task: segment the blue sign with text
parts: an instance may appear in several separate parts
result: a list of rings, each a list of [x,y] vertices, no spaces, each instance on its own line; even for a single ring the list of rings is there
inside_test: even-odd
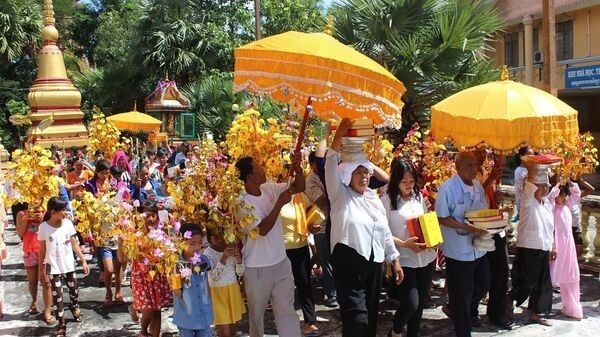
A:
[[[590,66],[576,67],[567,68],[565,71],[565,88],[581,88],[600,87],[600,65],[594,65]]]

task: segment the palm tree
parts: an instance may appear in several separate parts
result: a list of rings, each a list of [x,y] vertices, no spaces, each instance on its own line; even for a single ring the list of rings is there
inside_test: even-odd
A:
[[[410,127],[414,121],[427,124],[429,118],[429,107],[451,94],[467,87],[487,82],[498,77],[498,73],[494,65],[490,63],[487,54],[492,51],[489,42],[504,25],[500,12],[494,6],[494,1],[488,0],[346,0],[332,8],[335,18],[335,36],[342,42],[352,45],[358,50],[381,63],[406,85],[407,91],[403,98],[405,105],[403,115],[404,127]]]
[[[236,115],[242,112],[247,105],[253,102],[259,107],[262,118],[275,118],[281,121],[285,112],[284,105],[283,105],[268,97],[253,96],[246,93],[233,93],[233,73],[217,73],[183,88],[182,92],[190,101],[190,106],[189,111],[195,113],[197,126],[200,133],[210,132],[217,141],[224,140]],[[233,109],[234,105],[237,105],[238,109]]]
[[[244,15],[243,11],[249,12],[242,3],[234,1],[227,3],[221,1],[191,0],[167,1],[155,0],[149,2],[145,7],[138,26],[138,40],[134,49],[138,60],[148,70],[163,74],[168,73],[172,78],[176,78],[180,84],[188,84],[200,78],[211,70],[228,71],[233,69],[233,52],[234,46],[240,45],[242,39],[250,40],[245,22],[236,22],[240,17],[242,21],[251,17]]]

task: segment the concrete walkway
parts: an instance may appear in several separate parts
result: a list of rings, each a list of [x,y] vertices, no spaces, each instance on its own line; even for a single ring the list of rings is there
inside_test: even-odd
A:
[[[25,272],[23,268],[20,242],[12,225],[6,232],[6,241],[10,257],[3,263],[0,285],[4,292],[4,320],[0,322],[0,336],[52,336],[52,327],[41,321],[41,315],[29,317],[24,314],[30,303]],[[512,331],[500,331],[488,324],[485,318],[483,327],[474,329],[473,336],[576,336],[600,336],[600,311],[598,304],[600,297],[600,282],[597,275],[582,271],[581,283],[582,297],[585,318],[579,322],[565,319],[558,315],[551,319],[553,327],[545,327],[538,325],[527,325],[525,315],[520,308],[516,310],[516,324]],[[101,308],[104,297],[104,289],[97,287],[98,271],[96,265],[91,265],[92,273],[83,279],[80,271],[80,303],[83,314],[83,322],[79,323],[70,320],[70,313],[66,310],[68,336],[91,337],[136,336],[140,326],[131,322],[127,310],[127,304],[106,310]],[[432,295],[433,307],[425,310],[421,332],[421,336],[453,336],[452,324],[444,315],[440,309],[443,302],[440,289],[434,289]],[[341,336],[341,327],[338,310],[321,306],[322,292],[317,284],[315,291],[317,302],[318,326],[322,332],[322,336]],[[382,295],[381,311],[379,321],[378,336],[386,336],[391,326],[394,310],[394,304]],[[178,336],[177,329],[171,323],[172,309],[163,311],[163,336]],[[271,312],[266,312],[266,336],[277,336]],[[248,327],[246,319],[238,325],[239,336],[247,336]],[[555,294],[553,307],[557,315],[560,308],[559,295]],[[127,286],[124,290],[125,302],[131,302],[130,290]],[[481,304],[480,313],[485,313],[485,307]],[[443,282],[440,274],[436,274],[436,278]],[[42,309],[40,296],[39,310]]]

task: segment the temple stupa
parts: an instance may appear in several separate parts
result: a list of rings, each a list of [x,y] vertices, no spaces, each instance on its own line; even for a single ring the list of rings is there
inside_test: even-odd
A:
[[[32,125],[27,132],[27,136],[35,136],[37,144],[47,148],[54,144],[60,147],[82,146],[88,144],[88,133],[83,123],[83,113],[80,108],[81,104],[81,93],[73,85],[67,75],[62,53],[57,44],[59,34],[54,25],[55,21],[53,9],[52,0],[44,0],[43,4],[44,16],[44,27],[42,31],[43,46],[39,52],[37,77],[30,89],[28,96],[28,101],[31,112]]]

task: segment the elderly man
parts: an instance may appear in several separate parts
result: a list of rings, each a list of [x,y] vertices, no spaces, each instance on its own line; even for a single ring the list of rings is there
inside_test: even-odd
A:
[[[248,236],[245,241],[242,253],[245,265],[244,282],[248,305],[250,332],[250,337],[262,337],[264,333],[264,313],[270,298],[273,308],[277,330],[280,336],[293,337],[301,337],[299,318],[294,308],[294,281],[290,261],[287,257],[284,243],[283,228],[279,215],[282,207],[291,201],[292,195],[304,191],[305,187],[305,178],[300,164],[301,154],[299,152],[293,155],[292,164],[295,174],[294,180],[289,188],[286,183],[271,183],[266,181],[265,170],[258,162],[249,157],[240,158],[235,164],[240,178],[244,183],[245,191],[237,201],[252,206],[252,210],[244,208],[243,212],[252,212],[255,221],[246,230],[258,229],[259,235],[255,238]]]
[[[456,335],[461,337],[466,336],[471,336],[471,325],[478,320],[478,304],[488,291],[490,280],[489,262],[485,256],[486,252],[476,249],[473,244],[474,236],[483,234],[484,231],[468,225],[464,217],[466,211],[486,208],[485,194],[482,186],[476,179],[479,167],[476,155],[471,152],[461,152],[456,157],[457,174],[442,184],[436,200],[435,209],[440,221],[444,242],[441,249],[446,259],[446,271],[449,299],[449,305]]]

